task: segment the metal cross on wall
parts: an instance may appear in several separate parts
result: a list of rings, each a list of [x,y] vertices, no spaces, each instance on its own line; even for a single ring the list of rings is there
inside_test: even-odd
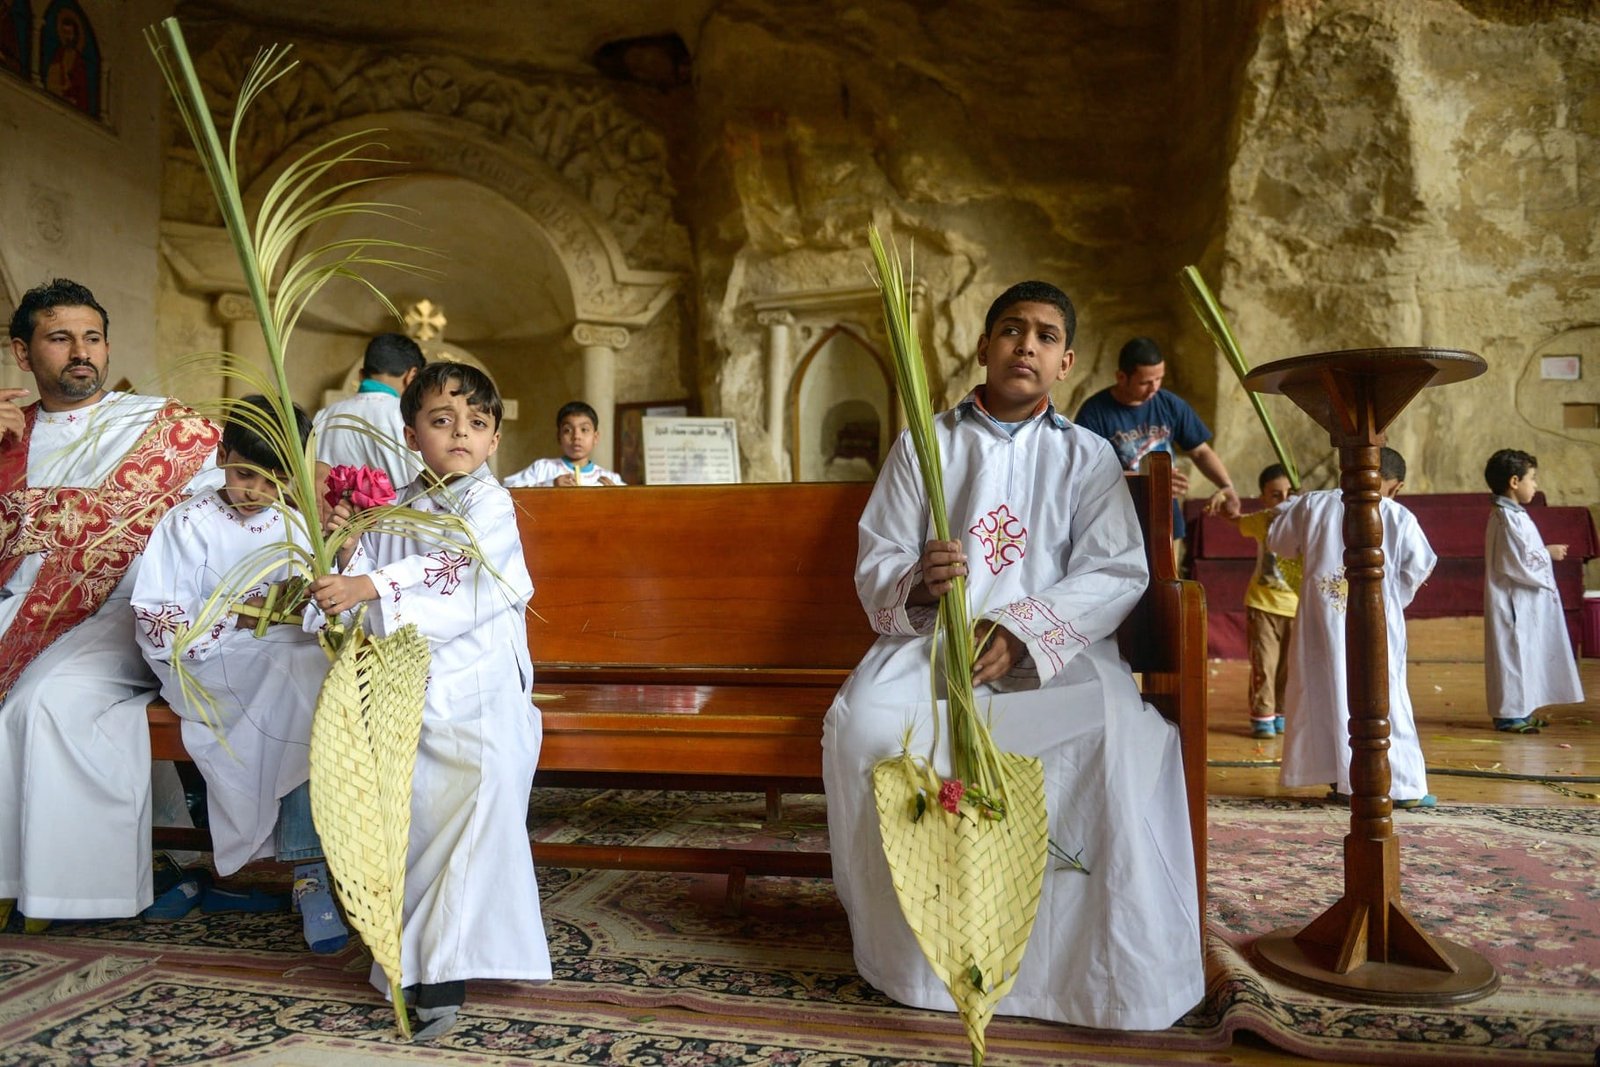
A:
[[[448,321],[443,312],[443,307],[423,298],[410,306],[405,312],[403,318],[408,334],[417,342],[441,340]]]

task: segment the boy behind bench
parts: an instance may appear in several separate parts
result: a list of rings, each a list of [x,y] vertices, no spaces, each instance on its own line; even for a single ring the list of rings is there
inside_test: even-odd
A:
[[[468,365],[442,362],[425,366],[401,398],[407,445],[418,451],[426,468],[399,496],[419,511],[458,515],[472,531],[483,560],[478,562],[448,543],[369,531],[346,561],[346,573],[319,578],[310,588],[315,608],[335,615],[368,603],[367,623],[381,635],[415,623],[429,642],[432,660],[412,789],[412,815],[403,912],[403,987],[412,988],[423,1037],[435,1036],[453,1023],[469,978],[538,980],[552,977],[525,820],[541,739],[539,711],[530,701],[532,675],[524,613],[532,592],[510,494],[491,476],[485,463],[498,447],[503,404],[489,376]],[[334,508],[330,530],[350,517],[349,503]],[[381,990],[389,987],[375,966],[371,980]]]

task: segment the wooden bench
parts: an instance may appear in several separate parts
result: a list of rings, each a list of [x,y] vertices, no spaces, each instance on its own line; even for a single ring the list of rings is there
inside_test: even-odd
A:
[[[523,544],[537,588],[528,624],[538,692],[561,698],[541,703],[545,735],[535,784],[638,788],[731,788],[768,794],[770,815],[781,792],[821,792],[821,721],[837,689],[874,639],[853,587],[858,519],[872,487],[863,484],[829,483],[515,491]],[[1167,457],[1150,475],[1127,479],[1151,546],[1152,583],[1118,636],[1148,700],[1180,727],[1197,865],[1203,892],[1205,863],[1205,616],[1199,585],[1178,581],[1173,567]],[[826,853],[539,843],[534,844],[536,862],[547,865],[729,872],[735,897],[745,874],[827,876],[831,868]],[[176,716],[155,704],[150,713],[153,758],[184,759]],[[165,843],[194,845],[199,835],[157,828]]]

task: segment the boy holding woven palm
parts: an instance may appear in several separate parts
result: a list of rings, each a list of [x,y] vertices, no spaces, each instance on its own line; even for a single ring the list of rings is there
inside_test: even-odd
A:
[[[457,516],[470,532],[369,532],[344,552],[345,573],[320,577],[309,589],[317,610],[334,616],[367,604],[366,623],[381,635],[415,624],[428,642],[432,656],[413,781],[402,934],[403,984],[413,998],[425,1037],[437,1036],[454,1023],[469,978],[540,980],[552,977],[525,821],[541,736],[539,712],[530,702],[532,672],[523,613],[532,594],[510,494],[496,482],[485,464],[498,447],[503,404],[492,380],[472,366],[442,362],[425,366],[400,400],[407,444],[418,452],[426,468],[399,496],[426,514]],[[330,531],[350,518],[350,504],[340,504],[329,519]],[[371,980],[382,990],[389,986],[375,965]]]
[[[999,749],[1042,759],[1051,838],[1093,872],[1047,871],[1035,927],[1016,982],[996,1010],[1092,1027],[1164,1029],[1200,1001],[1204,990],[1192,848],[1176,729],[1141,700],[1114,634],[1149,582],[1143,539],[1118,460],[1108,443],[1057,413],[1049,392],[1072,368],[1075,312],[1064,292],[1043,282],[1024,282],[999,295],[988,312],[977,355],[986,381],[935,421],[954,541],[930,540],[929,504],[913,447],[903,434],[890,453],[860,523],[856,585],[869,621],[880,637],[841,690],[824,722],[824,772],[836,887],[850,919],[857,967],[867,980],[903,1004],[950,1010],[954,1002],[925,959],[900,909],[881,841],[870,771],[882,758],[928,750],[933,732],[928,676],[937,598],[965,574],[971,604],[982,607],[973,677]]]

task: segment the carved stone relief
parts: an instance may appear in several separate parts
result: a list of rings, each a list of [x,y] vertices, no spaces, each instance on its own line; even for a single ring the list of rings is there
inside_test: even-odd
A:
[[[524,204],[534,195],[522,159],[539,160],[600,217],[633,264],[656,269],[684,268],[690,261],[687,235],[670,214],[675,191],[667,171],[665,138],[613,99],[604,87],[549,74],[510,78],[456,56],[397,54],[385,50],[300,41],[293,54],[301,66],[258,98],[240,140],[241,178],[248,185],[295,146],[317,144],[326,128],[360,117],[362,126],[395,128],[397,115],[428,115],[469,128],[456,135],[457,145],[475,139],[506,152],[493,186]],[[237,25],[200,24],[194,27],[191,44],[200,74],[216,102],[231,101],[247,69],[247,60],[265,40],[255,29]],[[208,199],[186,195],[195,182],[176,175],[167,182],[166,217],[204,223],[217,222]],[[192,170],[198,166],[180,125],[175,124],[168,168]],[[487,161],[462,160],[461,167],[492,173]],[[223,126],[232,116],[218,113],[215,119]],[[397,152],[396,158],[425,162]]]

